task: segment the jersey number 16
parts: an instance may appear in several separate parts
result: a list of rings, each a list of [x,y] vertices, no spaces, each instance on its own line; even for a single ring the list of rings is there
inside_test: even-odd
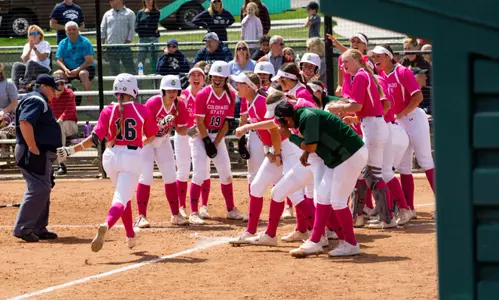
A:
[[[136,140],[137,134],[135,127],[137,124],[136,120],[131,118],[129,118],[124,120],[123,124],[123,128],[125,140],[130,141]],[[116,138],[118,140],[123,140],[123,132],[120,131],[120,119],[116,120],[116,125],[118,134]]]

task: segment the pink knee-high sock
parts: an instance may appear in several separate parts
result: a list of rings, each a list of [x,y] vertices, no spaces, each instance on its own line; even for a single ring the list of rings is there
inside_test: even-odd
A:
[[[308,227],[307,217],[305,212],[306,208],[307,205],[305,199],[295,206],[296,214],[296,231],[302,232],[303,233],[307,231]]]
[[[332,213],[332,208],[331,204],[325,205],[318,203],[316,209],[315,221],[313,230],[310,239],[312,242],[317,243],[319,242],[321,238],[324,233],[326,224],[329,219],[331,211]],[[351,214],[350,217],[351,219]]]
[[[308,230],[312,230],[313,228],[314,223],[315,219],[315,206],[314,199],[305,197],[305,199],[307,206],[306,216],[307,220],[307,224]]]
[[[412,174],[401,174],[400,177],[401,184],[406,200],[407,204],[411,210],[414,210],[414,179]]]
[[[191,182],[190,189],[190,197],[191,209],[191,213],[197,213],[198,211],[199,198],[201,193],[201,186],[196,184],[193,182]]]
[[[434,169],[432,168],[433,169],[426,170],[425,173],[429,183],[433,191],[434,192],[435,192],[434,185]]]
[[[112,204],[111,208],[109,209],[108,214],[106,218],[106,222],[110,230],[120,218],[124,212],[125,208],[123,204],[119,202],[117,202]]]
[[[379,190],[384,190],[384,192],[388,209],[390,218],[394,217],[393,216],[393,203],[390,192],[388,188],[386,183],[382,180],[379,180],[376,184],[376,188]]]
[[[231,183],[229,184],[221,184],[221,189],[225,200],[227,211],[229,211],[233,210],[234,206],[233,186],[233,184]]]
[[[179,213],[179,204],[177,186],[175,182],[172,183],[164,185],[164,189],[167,200],[169,203],[172,215],[178,215]]]
[[[396,202],[400,209],[408,209],[408,206],[403,192],[402,187],[397,177],[395,177],[387,183],[388,188],[389,188],[392,199],[392,202]]]
[[[263,197],[257,197],[250,195],[249,212],[248,221],[248,225],[246,231],[252,234],[256,233],[259,220],[262,211],[263,205]]]
[[[288,198],[286,200],[286,206],[291,207],[293,207],[293,205],[292,201]]]
[[[344,240],[352,245],[356,245],[357,243],[354,232],[353,221],[349,208],[348,207],[343,209],[338,210],[334,210],[334,214],[335,213],[343,232],[344,236]]]
[[[147,207],[150,196],[151,185],[146,185],[139,183],[136,192],[136,198],[138,209],[138,214],[141,215],[147,216]]]
[[[125,228],[126,236],[127,237],[131,238],[135,236],[135,233],[133,227],[133,220],[131,204],[131,199],[127,204],[125,209],[121,217],[124,228]]]
[[[265,233],[271,237],[275,237],[276,236],[276,232],[285,206],[285,202],[277,202],[273,200],[271,200],[269,214],[269,218],[268,225]]]
[[[201,199],[202,197],[202,204],[203,206],[207,206],[211,187],[211,179],[205,179],[202,185]]]
[[[177,189],[179,202],[179,206],[185,208],[186,206],[186,200],[188,184],[189,183],[177,180],[176,185],[177,183]]]
[[[338,219],[334,210],[330,213],[330,217],[327,224],[327,228],[330,230],[335,232],[338,237],[339,240],[344,240],[344,234]]]

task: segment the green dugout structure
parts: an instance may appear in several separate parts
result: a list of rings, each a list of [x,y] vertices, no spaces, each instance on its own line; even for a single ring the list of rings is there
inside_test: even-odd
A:
[[[453,0],[367,0],[343,1],[321,0],[321,12],[327,15],[336,16],[428,39],[433,42],[433,77],[434,132],[436,172],[437,231],[439,299],[462,300],[466,299],[499,300],[499,81],[499,2],[482,0],[469,1]],[[417,298],[418,290],[407,290],[411,295]]]

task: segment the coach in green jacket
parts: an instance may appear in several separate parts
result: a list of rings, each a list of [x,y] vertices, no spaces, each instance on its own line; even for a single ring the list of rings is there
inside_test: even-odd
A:
[[[315,152],[324,162],[314,168],[314,193],[317,203],[314,228],[309,240],[305,241],[300,247],[291,251],[291,255],[297,257],[304,257],[314,254],[322,253],[322,246],[319,242],[329,218],[335,218],[337,226],[335,231],[339,238],[340,242],[336,248],[329,252],[329,256],[335,257],[356,255],[360,254],[360,247],[356,240],[354,233],[352,215],[347,204],[348,198],[353,189],[358,178],[367,161],[367,149],[358,135],[338,117],[328,112],[313,108],[299,108],[295,110],[292,104],[287,102],[282,102],[275,109],[275,117],[281,127],[281,133],[289,138],[289,140],[305,151],[300,160],[302,164],[307,165],[309,153]],[[291,134],[290,128],[298,128],[301,135]]]

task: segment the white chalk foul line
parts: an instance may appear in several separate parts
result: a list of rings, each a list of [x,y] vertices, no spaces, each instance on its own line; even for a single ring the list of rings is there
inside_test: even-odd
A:
[[[98,279],[120,273],[135,269],[151,264],[163,261],[174,258],[191,253],[203,250],[226,243],[230,240],[227,236],[222,238],[218,238],[215,240],[202,241],[196,246],[192,248],[169,255],[160,257],[147,261],[131,265],[95,275],[68,282],[63,284],[50,287],[37,291],[13,297],[7,299],[10,300],[27,299],[27,298],[43,294],[48,293],[61,289],[87,282],[91,280]]]

